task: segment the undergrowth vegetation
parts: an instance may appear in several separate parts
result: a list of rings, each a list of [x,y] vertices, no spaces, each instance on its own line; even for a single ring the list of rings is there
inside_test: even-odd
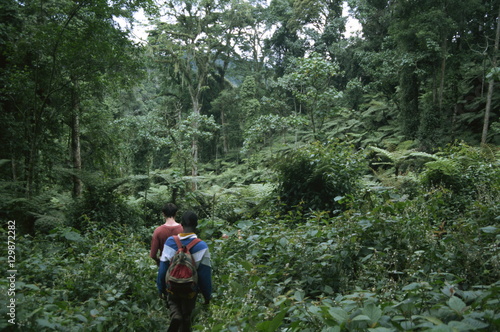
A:
[[[500,331],[500,173],[497,156],[484,156],[469,147],[461,146],[430,156],[408,155],[407,163],[418,165],[420,169],[408,167],[394,178],[394,170],[386,169],[391,175],[387,179],[370,177],[354,191],[336,193],[326,210],[309,209],[307,200],[283,210],[270,183],[243,183],[221,187],[212,183],[197,195],[183,197],[184,209],[197,207],[204,216],[199,226],[200,235],[210,246],[213,268],[214,296],[210,306],[197,305],[194,331]],[[34,236],[24,235],[17,238],[16,247],[16,320],[20,331],[144,331],[166,330],[169,314],[157,294],[155,283],[157,267],[149,257],[149,242],[154,226],[110,222],[104,225],[85,214],[78,225],[65,222]],[[169,197],[161,196],[160,183],[150,191],[150,199],[160,201]],[[137,207],[145,201],[129,199],[120,201]],[[6,318],[6,301],[1,298],[0,314]],[[6,278],[0,281],[3,293],[8,286]],[[9,325],[2,319],[0,329]],[[303,160],[295,159],[305,167]]]

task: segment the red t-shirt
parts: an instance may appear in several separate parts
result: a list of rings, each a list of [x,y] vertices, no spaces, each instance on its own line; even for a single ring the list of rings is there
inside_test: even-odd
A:
[[[164,244],[168,237],[179,234],[183,232],[183,228],[180,224],[172,226],[168,226],[164,224],[155,229],[152,238],[151,246],[150,257],[158,261],[157,254],[160,250],[160,258],[163,250]]]

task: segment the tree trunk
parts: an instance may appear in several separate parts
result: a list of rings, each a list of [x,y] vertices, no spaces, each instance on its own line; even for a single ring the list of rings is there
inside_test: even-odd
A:
[[[26,198],[30,199],[33,193],[33,182],[34,174],[35,162],[34,158],[35,153],[34,151],[35,147],[33,146],[35,145],[32,141],[30,144],[29,150],[26,154],[25,159],[26,170],[25,168],[26,178],[26,186],[25,188]]]
[[[405,65],[400,72],[400,99],[401,111],[400,116],[402,123],[403,133],[407,139],[414,139],[417,137],[417,133],[420,123],[420,116],[418,100],[419,93],[419,85],[417,77],[414,71],[414,66]]]
[[[198,176],[198,161],[199,155],[197,131],[199,126],[198,119],[195,119],[192,124],[194,129],[194,133],[192,139],[192,145],[191,149],[192,157],[192,167],[191,171],[192,181],[192,191],[197,191],[197,182],[195,178]],[[199,102],[197,98],[192,98],[193,106],[193,114],[198,115],[200,114],[200,109]]]
[[[17,182],[17,170],[16,159],[13,157],[12,156],[11,163],[12,179],[13,182]]]
[[[489,119],[491,111],[491,105],[494,85],[495,81],[494,77],[490,77],[488,85],[487,99],[485,111],[483,128],[482,135],[481,143],[482,145],[486,144],[489,124]],[[499,7],[499,13],[497,16],[497,25],[495,39],[494,49],[492,57],[492,68],[497,68],[497,55],[499,47],[500,31],[500,5]]]
[[[41,124],[41,116],[42,110],[35,107],[33,114],[29,114],[30,119],[27,120],[27,130],[26,137],[28,137],[29,143],[29,148],[25,155],[26,185],[26,196],[29,200],[35,192],[35,181],[39,152],[39,141],[40,135],[39,135]]]
[[[222,137],[223,149],[224,155],[228,155],[227,154],[229,150],[228,145],[227,133],[225,119],[225,115],[223,107],[221,110],[221,123],[222,127],[221,129]]]
[[[79,114],[73,114],[72,121],[72,137],[71,141],[72,155],[73,170],[77,173],[72,175],[73,183],[73,195],[78,198],[81,194],[82,188],[82,183],[80,178],[81,166],[81,158],[80,141],[79,118]]]
[[[442,110],[443,99],[444,91],[445,75],[446,67],[447,47],[447,40],[446,35],[443,40],[442,51],[441,73],[438,98],[438,102],[439,110]]]
[[[71,134],[71,154],[74,174],[72,175],[73,187],[73,196],[78,198],[81,194],[82,190],[82,183],[80,177],[81,168],[82,164],[81,158],[80,139],[80,128],[79,117],[80,107],[77,88],[78,84],[79,83],[75,83],[75,91],[73,91],[72,101],[72,105]]]

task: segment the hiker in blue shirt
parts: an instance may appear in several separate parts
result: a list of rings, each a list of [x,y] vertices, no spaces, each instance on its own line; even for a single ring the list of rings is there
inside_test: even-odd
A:
[[[161,297],[166,299],[170,312],[171,322],[168,331],[191,331],[191,315],[195,307],[198,292],[201,292],[204,298],[204,303],[208,305],[211,298],[212,289],[211,268],[210,254],[208,247],[204,241],[198,240],[195,233],[198,222],[198,216],[193,212],[189,211],[183,214],[181,223],[183,227],[184,231],[178,235],[181,245],[188,247],[192,241],[199,241],[189,250],[194,260],[198,276],[197,289],[191,294],[178,294],[167,291],[167,284],[165,279],[170,264],[174,256],[179,248],[177,244],[176,239],[172,236],[166,240],[162,254],[160,258],[160,263],[157,280],[157,287]]]

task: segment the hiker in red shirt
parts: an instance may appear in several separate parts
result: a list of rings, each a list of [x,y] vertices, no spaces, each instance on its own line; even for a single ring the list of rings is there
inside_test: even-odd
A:
[[[181,224],[177,223],[175,220],[176,214],[178,209],[176,205],[172,203],[168,203],[162,208],[162,213],[165,220],[165,223],[155,229],[152,237],[151,246],[150,257],[155,261],[159,267],[160,259],[163,250],[166,239],[171,236],[176,235],[183,232],[183,228]]]

